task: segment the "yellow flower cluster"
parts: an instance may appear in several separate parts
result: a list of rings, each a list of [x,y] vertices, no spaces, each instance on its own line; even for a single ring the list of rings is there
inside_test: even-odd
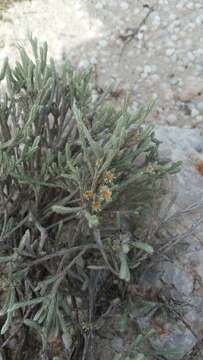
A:
[[[108,187],[109,186],[102,186],[100,189],[100,195],[103,201],[104,200],[105,202],[109,202],[111,199],[112,192],[111,191]]]
[[[88,201],[92,199],[94,195],[92,191],[86,191],[83,195],[84,199]]]
[[[148,164],[146,168],[146,172],[149,173],[153,173],[154,171],[154,166],[150,164]]]
[[[104,182],[106,183],[110,183],[111,184],[113,182],[114,176],[112,172],[108,171],[104,176]]]
[[[96,212],[100,211],[101,209],[101,205],[99,201],[93,201],[91,205],[92,210]]]
[[[111,184],[113,182],[114,176],[112,172],[110,171],[109,171],[105,173],[103,180],[105,184],[106,185],[102,185],[99,189],[99,195],[94,194],[91,190],[87,190],[83,195],[83,198],[87,201],[92,201],[91,204],[91,209],[95,212],[101,211],[101,205],[103,201],[107,203],[111,201],[112,193],[112,192],[108,186],[107,184]]]

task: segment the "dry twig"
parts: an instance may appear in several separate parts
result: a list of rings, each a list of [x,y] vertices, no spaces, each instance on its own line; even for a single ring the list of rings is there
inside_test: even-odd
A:
[[[119,37],[123,42],[123,44],[120,55],[120,60],[127,46],[138,34],[143,25],[145,24],[150,15],[154,10],[154,8],[152,7],[148,7],[148,11],[147,13],[142,20],[138,26],[134,28],[130,27],[126,28],[124,34],[120,34]]]

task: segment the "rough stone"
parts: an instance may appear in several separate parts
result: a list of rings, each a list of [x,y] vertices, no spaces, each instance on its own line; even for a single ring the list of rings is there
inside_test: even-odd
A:
[[[168,56],[172,56],[174,54],[175,50],[174,48],[170,48],[166,50],[166,55]]]
[[[177,123],[177,116],[174,114],[170,114],[167,118],[167,122],[171,125],[173,125]]]
[[[150,65],[145,65],[144,67],[144,71],[146,74],[150,74],[152,71],[152,69]]]
[[[129,6],[127,2],[122,2],[121,1],[120,6],[122,10],[126,10],[130,7]]]
[[[114,336],[112,342],[112,347],[115,352],[119,353],[123,351],[123,338],[119,336]]]
[[[191,294],[193,290],[194,282],[193,276],[187,271],[187,273],[182,267],[181,269],[180,265],[174,262],[163,262],[161,266],[164,270],[164,272],[162,276],[163,281],[168,284],[175,287],[177,291],[178,291],[187,296]]]
[[[166,247],[172,237],[178,239],[174,246],[169,247],[168,260],[163,261],[163,258],[141,276],[139,284],[143,291],[152,292],[161,298],[170,310],[166,319],[160,311],[140,317],[139,322],[141,327],[146,328],[150,324],[157,334],[150,341],[155,350],[167,360],[184,360],[186,355],[193,349],[198,342],[199,336],[203,331],[203,257],[203,220],[199,222],[199,226],[194,227],[195,223],[202,219],[203,197],[203,173],[199,172],[197,165],[203,163],[203,138],[199,129],[180,129],[176,127],[158,127],[156,130],[156,136],[162,143],[160,146],[160,160],[167,150],[168,152],[167,157],[175,161],[182,160],[182,171],[174,178],[172,190],[177,196],[171,207],[167,209],[167,224],[165,229],[161,233],[162,242],[166,241]],[[163,208],[167,206],[170,197],[166,199]],[[181,316],[176,317],[180,310],[177,309],[181,309]],[[184,211],[184,216],[177,215]],[[195,231],[191,232],[192,227]],[[176,304],[180,304],[176,308]]]
[[[165,327],[168,334],[164,336],[156,337],[151,341],[152,345],[158,353],[168,360],[180,360],[184,359],[185,355],[196,345],[196,339],[190,331],[182,326],[175,325],[171,323],[167,323]]]
[[[180,90],[179,95],[179,99],[182,101],[187,102],[199,97],[202,96],[203,90],[203,83],[201,79],[200,78],[190,77],[186,79],[185,80],[184,85],[182,89]]]
[[[193,118],[198,116],[199,115],[199,111],[195,108],[192,108],[191,113],[191,115]]]
[[[197,108],[202,115],[203,113],[203,102],[198,102],[197,104]]]
[[[155,15],[152,21],[153,26],[157,29],[160,25],[160,18],[157,14],[156,17]]]

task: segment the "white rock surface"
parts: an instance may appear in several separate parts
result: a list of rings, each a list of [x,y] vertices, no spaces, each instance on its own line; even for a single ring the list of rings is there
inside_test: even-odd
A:
[[[162,255],[159,260],[154,265],[144,272],[139,284],[143,289],[143,291],[153,292],[166,303],[172,301],[173,305],[179,304],[181,311],[181,317],[175,317],[168,315],[167,320],[163,321],[161,313],[154,314],[152,313],[143,318],[139,319],[140,324],[144,328],[150,324],[155,324],[155,331],[157,331],[156,324],[162,324],[164,330],[151,340],[152,345],[166,360],[184,360],[187,353],[192,352],[199,340],[199,335],[203,330],[203,294],[202,290],[203,276],[203,219],[202,215],[203,205],[203,171],[198,172],[197,164],[203,164],[203,137],[198,129],[182,129],[175,127],[157,127],[156,134],[159,140],[163,142],[160,147],[160,157],[167,155],[172,161],[182,160],[182,170],[175,178],[172,184],[171,191],[177,194],[177,198],[173,205],[169,208],[165,214],[165,220],[167,217],[167,222],[158,235],[162,242]],[[168,200],[172,197],[168,195],[163,203],[163,208],[167,209],[168,204]],[[165,251],[168,245],[168,251],[163,253],[165,244]],[[170,216],[173,216],[173,220],[169,221]],[[179,217],[181,212],[185,214]],[[170,241],[175,241],[173,245]]]

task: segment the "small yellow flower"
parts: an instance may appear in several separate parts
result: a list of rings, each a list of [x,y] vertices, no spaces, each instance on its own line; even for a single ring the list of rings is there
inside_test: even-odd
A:
[[[148,164],[146,168],[146,172],[149,173],[153,173],[154,171],[154,166],[152,164]]]
[[[106,174],[104,176],[104,182],[107,183],[112,183],[112,182],[114,178],[114,176],[112,172],[110,171],[106,172]]]
[[[83,195],[84,199],[88,201],[89,200],[93,198],[93,192],[91,191],[86,191]]]
[[[107,186],[102,186],[100,189],[100,194],[103,200],[106,200],[104,201],[109,202],[111,199],[112,192],[110,190]]]
[[[93,202],[92,202],[91,206],[93,211],[97,211],[96,212],[101,210],[101,206],[99,201],[95,201]]]

